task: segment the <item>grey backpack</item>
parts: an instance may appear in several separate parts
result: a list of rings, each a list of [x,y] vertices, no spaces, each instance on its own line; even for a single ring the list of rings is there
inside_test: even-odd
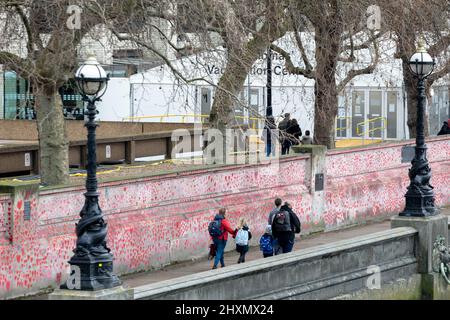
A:
[[[276,232],[287,232],[292,231],[291,223],[290,220],[290,216],[289,212],[285,211],[280,211],[275,214],[274,220],[273,218],[272,229]]]

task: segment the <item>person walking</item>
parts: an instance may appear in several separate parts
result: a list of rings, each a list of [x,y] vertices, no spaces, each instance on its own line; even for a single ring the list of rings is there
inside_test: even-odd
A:
[[[277,240],[280,247],[282,253],[287,253],[292,251],[294,245],[295,239],[295,233],[300,233],[301,229],[301,225],[298,217],[292,209],[292,205],[287,202],[285,203],[274,216],[272,224],[272,231],[273,237]]]
[[[307,130],[306,129],[305,134],[301,139],[301,143],[304,145],[309,145],[313,144],[313,140],[311,136],[310,137],[310,132],[311,131]]]
[[[230,222],[226,218],[226,208],[221,208],[216,216],[215,216],[213,221],[209,224],[208,229],[216,249],[216,254],[214,260],[214,264],[212,269],[216,269],[220,261],[220,263],[222,268],[225,267],[224,258],[224,251],[228,238],[228,233],[234,236],[235,232],[231,227]]]
[[[279,122],[278,129],[281,131],[285,131],[289,127],[290,117],[290,113],[285,113],[284,116],[283,120]]]
[[[290,121],[289,126],[286,131],[286,138],[284,142],[284,154],[289,154],[290,147],[293,145],[297,145],[300,143],[300,139],[302,135],[302,131],[296,119],[295,118]]]
[[[273,220],[276,214],[279,212],[282,205],[282,199],[278,198],[276,198],[274,202],[275,206],[275,207],[269,214],[268,221],[268,225],[272,226]],[[281,249],[276,238],[273,234],[273,232],[272,231],[273,241],[273,246],[274,254],[277,255],[281,250]]]
[[[239,224],[238,229],[237,227],[235,231],[236,251],[241,254],[240,255],[238,259],[237,263],[244,263],[245,261],[245,256],[249,249],[249,240],[251,240],[252,236],[246,221],[245,218],[241,218],[239,222]]]
[[[268,224],[271,225],[272,225],[273,219],[276,214],[277,213],[279,212],[282,205],[282,199],[278,198],[276,198],[274,202],[275,206],[275,208],[273,208],[269,214],[268,220]]]
[[[279,124],[278,126],[280,137],[280,142],[282,149],[282,155],[284,155],[288,153],[287,149],[289,144],[289,140],[287,135],[287,131],[291,124],[290,115],[290,113],[285,113],[284,118]]]
[[[275,148],[276,134],[274,131],[277,127],[276,128],[275,120],[273,116],[268,116],[266,122],[263,132],[262,139],[265,141],[266,145],[266,156],[270,158],[270,155],[275,155]]]
[[[259,242],[260,246],[260,250],[262,251],[263,255],[264,258],[269,257],[274,255],[274,240],[272,234],[271,225],[267,225],[265,231],[265,232],[261,237]]]
[[[450,134],[450,119],[447,119],[449,120],[443,122],[443,125],[437,135],[445,135]]]

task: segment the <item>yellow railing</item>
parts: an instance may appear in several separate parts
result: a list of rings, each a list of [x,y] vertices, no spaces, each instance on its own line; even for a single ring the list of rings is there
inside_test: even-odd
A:
[[[160,122],[163,122],[163,119],[173,117],[181,117],[181,123],[185,123],[186,118],[199,118],[204,119],[209,118],[210,115],[200,114],[168,114],[166,115],[160,115],[142,116],[126,117],[121,120],[125,121],[129,121],[147,119],[156,119],[160,118]],[[252,121],[252,129],[257,129],[257,122],[260,121],[265,121],[265,118],[261,117],[251,117],[239,116],[235,116],[235,119],[242,119],[250,121]]]
[[[387,126],[387,119],[384,117],[377,117],[358,123],[357,122],[356,130],[356,134],[359,136],[365,136],[366,133],[369,133],[374,132],[378,130],[384,130]],[[370,129],[370,124],[371,123],[378,121],[380,121],[381,119],[382,124],[381,126]],[[369,128],[368,130],[366,130],[360,131],[360,127],[363,126],[364,126],[365,129],[367,124]]]
[[[336,132],[344,130],[347,130],[349,127],[350,120],[349,119],[353,118],[349,116],[344,116],[346,117],[337,117],[336,120],[341,120],[345,119],[346,120],[346,124],[345,127],[339,128],[337,128],[337,122],[336,125]]]

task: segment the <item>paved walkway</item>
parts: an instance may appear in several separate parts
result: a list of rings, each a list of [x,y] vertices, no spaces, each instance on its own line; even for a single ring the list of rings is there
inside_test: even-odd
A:
[[[125,285],[129,287],[135,287],[183,276],[205,271],[210,270],[213,262],[204,258],[195,261],[185,262],[168,266],[160,270],[123,276],[121,278]],[[390,228],[390,221],[388,220],[382,222],[372,223],[368,225],[349,228],[342,230],[316,234],[300,239],[298,235],[296,237],[296,242],[294,246],[294,251],[345,239],[349,239],[358,236],[382,231]],[[250,261],[263,258],[258,246],[252,246],[246,256],[246,261]],[[240,254],[235,251],[225,252],[225,265],[227,266],[236,264]]]
[[[210,270],[212,266],[212,262],[205,258],[194,261],[186,262],[168,266],[160,270],[149,272],[138,273],[120,277],[126,286],[135,287],[183,276],[205,271]],[[324,244],[336,241],[348,239],[359,236],[386,230],[390,228],[390,219],[379,222],[375,222],[365,225],[348,228],[341,230],[315,234],[300,239],[298,235],[294,247],[294,251]],[[262,258],[262,254],[258,247],[251,247],[246,256],[246,261],[256,260]],[[239,255],[236,251],[232,251],[225,254],[225,265],[232,265],[237,263]],[[445,208],[442,213],[450,216],[450,208]]]
[[[165,267],[159,270],[146,272],[137,273],[120,277],[125,286],[132,288],[156,282],[184,276],[205,271],[210,270],[212,266],[212,261],[208,261],[206,257],[198,260],[179,263]],[[340,230],[314,234],[301,238],[297,235],[297,239],[294,247],[294,251],[328,243],[386,230],[390,228],[390,219],[386,220],[348,228]],[[259,247],[251,247],[246,256],[246,261],[256,260],[262,258],[262,253],[259,251]],[[229,266],[236,264],[239,254],[235,251],[225,253],[225,264]],[[24,299],[47,299],[47,295],[39,295],[30,297]],[[443,214],[450,216],[450,207],[442,210]]]

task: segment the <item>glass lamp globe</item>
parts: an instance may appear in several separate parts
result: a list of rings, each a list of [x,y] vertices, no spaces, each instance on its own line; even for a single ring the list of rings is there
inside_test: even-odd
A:
[[[411,71],[416,75],[420,77],[426,77],[431,74],[434,68],[435,63],[433,58],[426,52],[424,40],[420,38],[417,52],[412,55],[409,63]]]
[[[98,62],[95,57],[91,55],[78,69],[75,74],[75,78],[78,86],[82,94],[89,96],[98,96],[101,91],[105,88],[106,84],[109,79],[105,71],[102,67]]]

